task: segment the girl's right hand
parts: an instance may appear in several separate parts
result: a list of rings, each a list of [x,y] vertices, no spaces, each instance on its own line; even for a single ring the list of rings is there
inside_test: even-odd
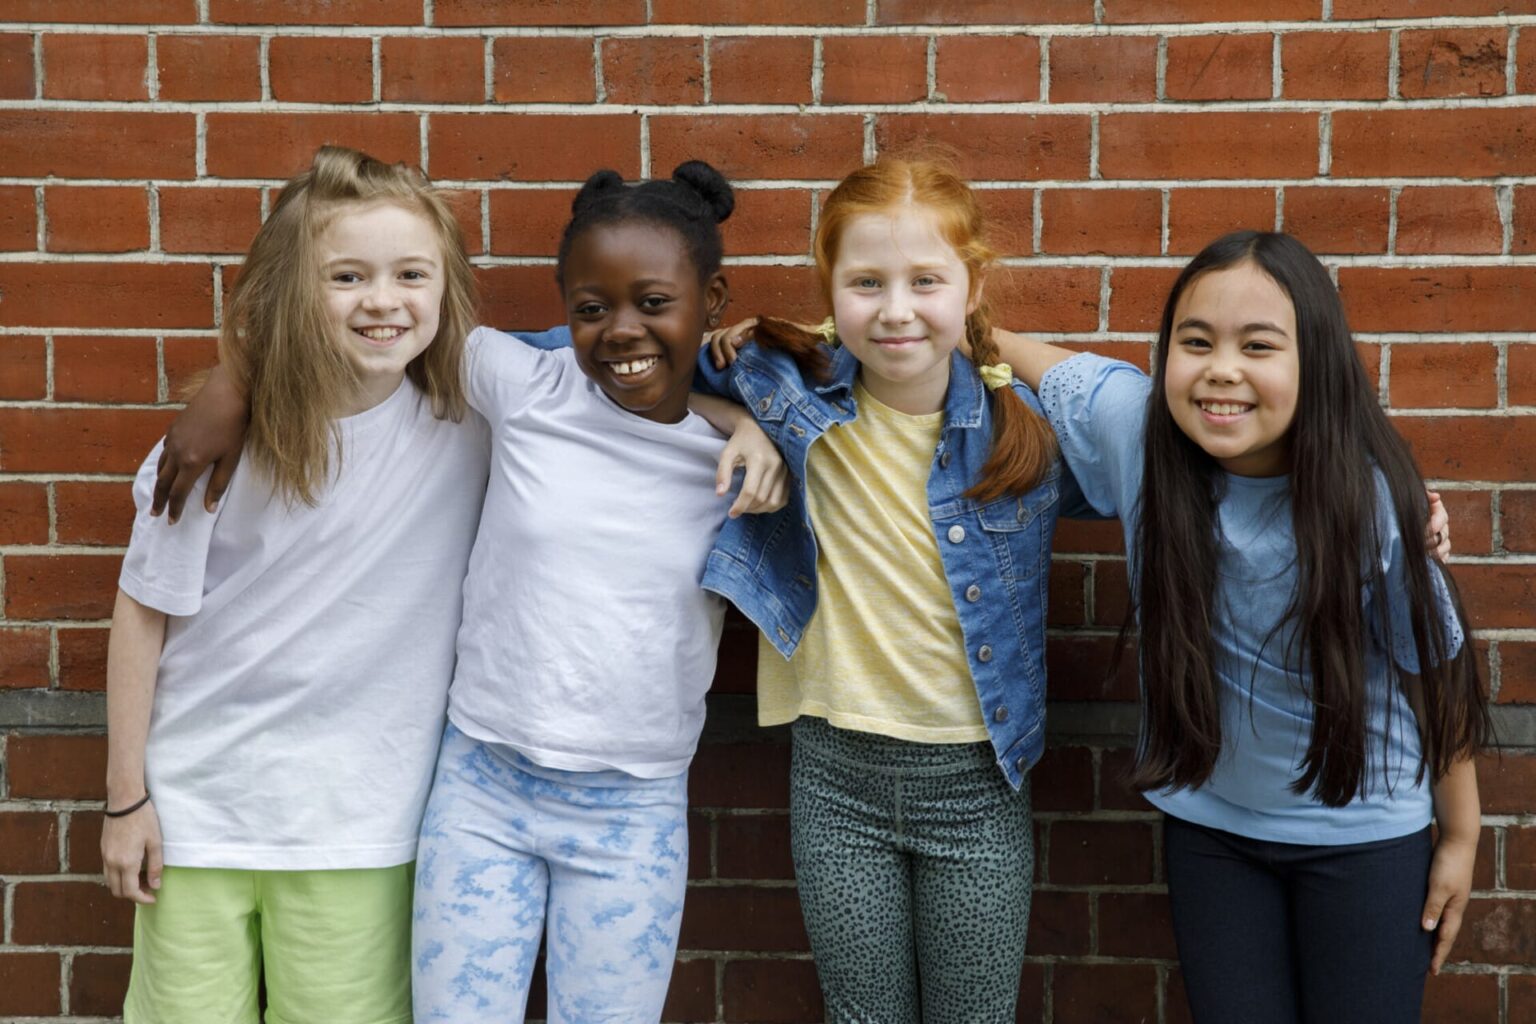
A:
[[[157,901],[153,891],[160,889],[163,866],[163,846],[160,828],[154,805],[151,801],[132,813],[120,818],[106,818],[103,825],[101,849],[107,886],[114,897],[125,898],[141,904],[152,904]]]
[[[223,367],[215,367],[205,383],[167,429],[164,446],[158,465],[150,514],[158,515],[169,506],[168,522],[173,524],[177,521],[196,482],[211,463],[215,466],[204,495],[204,507],[212,513],[225,492],[240,459],[249,422],[249,404]]]
[[[712,358],[716,369],[722,370],[733,364],[737,357],[737,351],[745,344],[752,329],[756,327],[758,321],[756,317],[750,317],[730,326],[709,331],[704,334],[704,343],[711,351]]]

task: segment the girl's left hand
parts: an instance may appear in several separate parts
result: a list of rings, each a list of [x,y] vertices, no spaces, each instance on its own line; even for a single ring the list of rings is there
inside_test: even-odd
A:
[[[1449,533],[1449,518],[1439,492],[1427,491],[1429,502],[1429,521],[1426,527],[1425,544],[1428,551],[1443,564],[1447,562],[1451,551],[1451,545]]]
[[[739,467],[744,469],[743,481],[737,497],[727,515],[734,519],[745,513],[753,514],[773,512],[785,507],[788,493],[788,472],[782,456],[759,425],[748,417],[743,417],[728,441],[720,458],[717,473],[717,494],[724,495],[729,491],[734,472]]]
[[[714,365],[717,370],[724,370],[735,362],[738,350],[749,340],[751,332],[757,325],[757,317],[749,317],[728,327],[714,329],[705,333],[703,341],[704,346],[709,348]]]
[[[1435,848],[1429,876],[1428,895],[1421,914],[1421,926],[1427,931],[1436,932],[1436,938],[1430,970],[1436,975],[1448,957],[1461,926],[1470,893],[1477,846],[1476,836],[1470,839],[1449,838],[1442,835]]]

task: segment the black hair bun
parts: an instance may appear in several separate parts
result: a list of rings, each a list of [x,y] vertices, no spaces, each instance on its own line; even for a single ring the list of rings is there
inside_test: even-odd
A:
[[[594,172],[584,183],[572,202],[573,214],[579,212],[585,207],[605,195],[624,188],[624,180],[618,172],[606,168]]]
[[[734,197],[733,190],[726,178],[712,166],[703,161],[691,160],[679,165],[672,174],[672,179],[697,193],[711,212],[716,223],[726,220],[734,210]]]

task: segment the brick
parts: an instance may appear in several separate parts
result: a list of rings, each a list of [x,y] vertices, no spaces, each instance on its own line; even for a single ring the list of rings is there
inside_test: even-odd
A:
[[[777,0],[769,5],[757,0],[653,0],[651,22],[656,24],[765,25],[859,25],[865,22],[865,8],[860,0]]]
[[[1270,188],[1220,188],[1174,188],[1169,191],[1168,218],[1168,250],[1170,254],[1192,255],[1231,230],[1245,229],[1268,231],[1275,229],[1276,192]]]
[[[21,33],[0,33],[0,99],[33,99],[36,95],[33,36]]]
[[[1094,585],[1094,601],[1090,622],[1106,627],[1119,628],[1126,620],[1130,602],[1125,562],[1118,560],[1103,560],[1094,563],[1093,569]]]
[[[0,811],[0,874],[15,874],[24,875],[53,873],[59,871],[59,832],[57,815],[51,812],[35,811]]]
[[[422,6],[418,0],[275,0],[209,0],[209,20],[216,24],[308,25],[417,25],[422,23]],[[451,0],[438,0],[437,9],[450,5]],[[438,17],[437,24],[446,24]]]
[[[49,631],[44,628],[28,628],[0,627],[0,689],[41,688],[49,685],[50,667],[50,648]]]
[[[118,24],[133,24],[196,23],[198,19],[197,0],[118,0],[107,6],[96,0],[0,0],[0,20],[16,22],[40,22]]]
[[[1047,625],[1051,627],[1079,626],[1086,624],[1086,595],[1085,588],[1088,578],[1087,563],[1062,561],[1058,559],[1052,564],[1050,577]]]
[[[1016,1005],[1015,1021],[1019,1024],[1028,1024],[1046,1020],[1045,994],[1047,986],[1046,966],[1043,964],[1026,962],[1021,971],[1019,998]]]
[[[1177,956],[1166,893],[1102,893],[1098,899],[1099,920],[1097,953],[1103,956],[1176,960]]]
[[[490,191],[490,251],[496,255],[555,256],[561,234],[571,215],[571,203],[576,191],[564,189],[498,189]]]
[[[751,808],[786,809],[788,805],[788,774],[789,748],[787,744],[754,743],[750,744],[705,744],[699,748],[695,761],[698,770],[690,772],[689,803],[691,807],[745,809]]]
[[[699,1022],[715,1020],[714,1009],[716,1004],[715,961],[701,958],[675,962],[661,1019],[668,1021]]]
[[[728,178],[837,178],[862,163],[862,119],[857,115],[755,115],[653,116],[649,122],[653,167],[670,167],[701,154],[711,154],[711,160]]]
[[[712,692],[755,695],[758,630],[732,607],[728,607],[712,685]]]
[[[81,262],[46,264],[0,263],[0,294],[5,298],[0,310],[0,324],[43,327],[143,327],[162,328],[211,326],[212,320],[212,283],[206,267],[186,264],[168,265]]]
[[[14,919],[12,939],[20,944],[37,945],[44,944],[110,946],[125,946],[131,943],[134,904],[130,901],[113,898],[103,884],[96,882],[60,882],[21,883],[14,886]]]
[[[785,952],[800,952],[808,949],[797,896],[793,889],[744,886],[713,886],[690,890],[684,910],[680,934],[680,947],[697,950],[739,950]]]
[[[608,102],[646,104],[698,104],[704,100],[703,42],[697,38],[668,38],[621,37],[604,40],[601,47],[604,86]]]
[[[734,266],[727,268],[732,298],[726,317],[745,316],[752,312],[770,313],[792,319],[800,318],[818,321],[829,314],[822,301],[814,268],[787,266]]]
[[[248,101],[261,99],[260,40],[253,36],[191,36],[159,35],[157,41],[159,95],[162,100],[195,101]]]
[[[1057,254],[1157,255],[1161,249],[1162,223],[1162,197],[1156,190],[1118,188],[1114,189],[1046,189],[1041,198],[1041,247],[1044,252]]]
[[[0,482],[0,545],[41,545],[49,543],[49,518],[47,489],[45,485],[25,482]]]
[[[1287,186],[1283,193],[1283,228],[1317,253],[1385,253],[1387,246],[1391,197],[1387,189],[1340,186]]]
[[[1482,267],[1390,268],[1340,267],[1338,281],[1353,328],[1358,331],[1404,331],[1447,332],[1536,330],[1536,310],[1527,299],[1536,283],[1536,267]]]
[[[1156,1005],[1157,969],[1149,965],[1060,963],[1053,971],[1053,1024],[1133,1024],[1157,1020]]]
[[[1489,554],[1492,549],[1492,528],[1491,495],[1488,491],[1474,490],[1441,490],[1439,493],[1450,517],[1454,554]]]
[[[722,879],[775,880],[794,879],[794,869],[790,851],[789,821],[786,815],[727,815],[718,818],[716,874]]]
[[[59,544],[68,544],[124,546],[128,541],[135,512],[131,485],[127,482],[59,481],[54,484]]]
[[[1047,641],[1047,666],[1052,698],[1058,700],[1128,701],[1137,699],[1137,685],[1134,663],[1128,656],[1115,665],[1113,657],[1114,641],[1113,636],[1050,636]]]
[[[159,190],[160,245],[168,253],[238,254],[245,252],[261,224],[260,190],[252,188],[222,187],[200,188],[165,187]]]
[[[1336,177],[1413,176],[1478,178],[1536,173],[1536,107],[1490,108],[1339,110],[1332,115],[1332,151],[1331,174]]]
[[[5,616],[15,621],[54,619],[105,619],[111,615],[121,557],[117,555],[13,555],[6,556],[4,563],[6,575]]]
[[[59,628],[58,633],[58,687],[63,690],[100,692],[105,690],[105,680],[108,633],[107,627],[81,627],[77,628]]]
[[[1074,957],[1087,955],[1092,952],[1089,929],[1091,917],[1089,894],[1037,887],[1032,893],[1026,947],[1030,956]]]
[[[1495,191],[1486,187],[1410,187],[1401,190],[1397,202],[1396,252],[1406,254],[1437,253],[1498,254],[1502,249],[1503,232]]]
[[[1055,821],[1051,827],[1048,872],[1053,885],[1127,885],[1146,884],[1153,881],[1153,832],[1149,825],[1133,822],[1108,822],[1084,820]]]
[[[710,40],[710,82],[712,103],[785,103],[808,104],[812,100],[811,78],[814,43],[810,37],[718,37]]]
[[[313,154],[321,145],[330,144],[356,147],[383,161],[420,165],[419,123],[417,115],[404,113],[210,113],[207,117],[207,164],[209,176],[242,178],[261,177],[286,178],[305,170],[311,163]]]
[[[597,97],[591,40],[569,37],[501,37],[493,42],[493,95],[496,102],[591,102]]]
[[[1501,494],[1501,524],[1504,547],[1508,550],[1518,552],[1536,551],[1536,491],[1524,491],[1506,490]]]
[[[1319,140],[1317,116],[1310,114],[1249,112],[1202,112],[1198,113],[1110,114],[1101,117],[1099,169],[1104,178],[1184,178],[1194,166],[1206,178],[1312,177],[1316,172]]]
[[[1321,0],[1267,0],[1261,3],[1234,4],[1229,0],[1105,0],[1103,21],[1107,24],[1214,22],[1246,20],[1315,20],[1321,16]]]
[[[1536,91],[1536,49],[1528,45],[1517,48],[1515,89],[1517,93],[1528,95]]]
[[[459,225],[465,250],[471,256],[483,255],[486,250],[481,228],[481,208],[482,192],[477,189],[442,189],[440,196]]]
[[[1134,789],[1128,782],[1135,763],[1134,751],[1129,749],[1104,750],[1101,756],[1099,806],[1105,810],[1151,812],[1155,810],[1140,792]],[[1134,647],[1125,654],[1134,663]]]
[[[1047,749],[1041,759],[1030,772],[1031,801],[1034,813],[1069,812],[1085,812],[1093,809],[1094,791],[1092,753],[1087,747],[1052,747]]]
[[[1111,293],[1109,317],[1109,328],[1114,331],[1142,331],[1155,334],[1158,329],[1163,308],[1180,267],[1115,267],[1110,276]]]
[[[1459,974],[1441,973],[1427,978],[1423,1008],[1424,1024],[1481,1024],[1499,1019],[1499,977],[1491,974]]]
[[[880,0],[877,6],[877,23],[882,24],[1086,24],[1094,21],[1093,0],[1034,0],[1023,4],[1008,0],[969,0],[961,5],[948,0]]]
[[[950,146],[958,153],[961,173],[970,178],[1007,180],[1084,179],[1088,173],[1091,126],[1087,115],[906,114],[886,114],[876,116],[876,141],[882,152],[934,141]]]
[[[1536,574],[1532,574],[1526,565],[1494,564],[1457,565],[1455,574],[1469,619],[1483,629],[1522,628],[1529,629],[1536,625]]]
[[[23,177],[99,177],[103,167],[110,167],[114,177],[187,179],[195,176],[195,119],[192,114],[15,109],[0,111],[0,136],[8,141],[0,150],[0,175]]]
[[[1524,826],[1511,825],[1505,829],[1505,859],[1506,881],[1510,889],[1517,890],[1536,890],[1536,828]]]
[[[437,26],[535,26],[640,25],[646,22],[645,0],[435,0],[433,20]]]
[[[988,244],[1003,257],[1029,255],[1034,252],[1033,233],[1033,207],[1035,190],[1010,185],[999,188],[980,188],[975,191],[985,219],[985,233]],[[996,272],[988,280],[988,295],[995,303],[1010,290],[1008,272]]]
[[[1495,96],[1505,94],[1508,29],[1504,27],[1462,29],[1406,30],[1399,35],[1398,94],[1405,99],[1434,98],[1458,96]]]
[[[0,951],[0,1014],[17,1017],[39,1015],[53,1016],[60,1013],[61,963],[58,953]]]
[[[814,964],[808,960],[784,960],[732,959],[725,962],[722,995],[725,1020],[763,1022],[770,1024],[798,1024],[823,1020],[824,1008]]]
[[[6,446],[0,449],[0,472],[88,473],[93,472],[129,473],[135,471],[145,454],[162,435],[171,417],[170,411],[123,409],[9,409],[0,407],[0,437],[6,437]]]
[[[9,777],[9,795],[13,798],[99,800],[104,788],[106,760],[105,736],[13,734],[7,736],[7,770]]]
[[[564,303],[555,284],[553,268],[548,266],[511,266],[479,269],[476,274],[481,296],[482,322],[507,330],[541,330],[566,321],[566,313]]]
[[[822,40],[822,72],[821,103],[828,104],[869,103],[906,103],[924,99],[927,94],[927,39],[915,36],[831,36]]]
[[[1536,345],[1528,344],[1510,344],[1507,353],[1507,392],[1509,402],[1514,405],[1536,405]]]
[[[163,339],[163,360],[169,395],[173,401],[182,401],[187,395],[186,388],[205,371],[212,368],[218,362],[216,340],[211,338],[170,337]]]
[[[1509,1021],[1536,1019],[1536,975],[1507,974]]]
[[[1335,20],[1378,18],[1423,18],[1439,16],[1473,17],[1512,14],[1536,14],[1536,4],[1529,0],[1335,0],[1333,14]]]
[[[110,1017],[121,1011],[131,971],[132,957],[128,954],[80,953],[73,958],[69,986],[71,1011],[75,1013]]]
[[[52,99],[111,100],[148,100],[147,75],[147,39],[143,36],[127,34],[106,35],[49,33],[42,36],[43,96]]]
[[[809,253],[811,242],[811,197],[804,191],[796,189],[742,189],[735,192],[736,206],[731,216],[722,226],[725,251],[733,255],[792,255]]]
[[[994,287],[997,322],[1026,325],[1029,329],[1047,332],[1088,331],[1097,328],[1099,316],[1099,273],[1097,269],[1085,267],[1047,267],[1028,266],[1009,268],[1005,276],[1007,293],[1000,296]]]
[[[1466,961],[1492,965],[1527,965],[1536,960],[1536,901],[1525,900],[1472,898],[1450,960],[1454,962]]]
[[[67,867],[70,874],[102,874],[103,867],[100,847],[104,818],[100,811],[77,810],[69,814],[69,828],[67,846]]]
[[[1082,103],[1150,101],[1156,99],[1157,39],[1150,37],[1126,36],[1062,36],[1052,38],[1049,51],[1049,99],[1055,103]]]
[[[469,37],[439,37],[433,38],[387,37],[380,41],[381,98],[388,102],[427,103],[478,103],[485,99],[483,43],[480,39]]]
[[[1426,477],[1455,480],[1487,480],[1504,481],[1529,480],[1536,476],[1536,417],[1445,416],[1441,417],[1398,417],[1393,420],[1394,427],[1411,445]],[[1492,628],[1492,623],[1478,622],[1481,627]]]
[[[1273,95],[1273,36],[1269,34],[1222,34],[1200,36],[1172,36],[1168,38],[1164,89],[1166,99],[1187,101],[1214,100],[1266,99]]]
[[[595,168],[610,167],[629,179],[639,174],[639,118],[631,115],[542,115],[498,113],[494,114],[443,114],[432,117],[430,144],[433,174],[440,177],[486,180],[584,180]],[[655,166],[673,166],[666,161],[653,156]],[[653,148],[656,139],[653,119]]]
[[[1536,703],[1536,643],[1503,640],[1498,643],[1501,676],[1498,698],[1501,703],[1514,703],[1531,704]],[[1511,492],[1505,492],[1505,501]],[[1536,888],[1535,884],[1527,888]]]
[[[0,186],[0,251],[32,251],[37,245],[37,226],[35,189],[25,186]]]
[[[1040,72],[1041,50],[1038,39],[1032,36],[941,36],[936,43],[935,81],[938,97],[952,102],[1033,102],[1040,98]]]
[[[147,193],[142,186],[108,186],[104,187],[50,187],[44,190],[44,203],[47,226],[45,243],[49,251],[63,253],[113,253],[147,250],[150,236]]]
[[[373,97],[372,41],[366,38],[349,37],[277,36],[269,44],[269,78],[273,98],[279,101],[342,103],[369,102]]]
[[[1436,344],[1393,345],[1391,358],[1390,403],[1395,408],[1435,407],[1446,408],[1491,408],[1497,405],[1498,391],[1496,373],[1498,350],[1491,344],[1467,343]]]
[[[1390,34],[1386,32],[1324,32],[1287,32],[1281,37],[1282,95],[1289,99],[1384,99],[1388,96],[1390,64]]]

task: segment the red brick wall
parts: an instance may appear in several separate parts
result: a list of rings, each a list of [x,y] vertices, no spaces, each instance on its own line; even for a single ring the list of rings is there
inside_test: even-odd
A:
[[[646,175],[696,155],[717,163],[740,185],[738,214],[727,224],[735,312],[817,315],[806,251],[818,196],[847,169],[882,149],[927,136],[955,143],[1005,232],[1012,271],[1001,289],[1009,325],[1142,360],[1160,296],[1183,258],[1226,228],[1284,226],[1335,266],[1368,367],[1455,519],[1456,573],[1479,631],[1507,747],[1483,764],[1485,827],[1475,901],[1451,968],[1428,989],[1431,1021],[1536,1020],[1536,363],[1536,4],[1528,0],[222,0],[0,0],[0,753],[0,1017],[80,1020],[113,1016],[126,978],[130,911],[97,884],[105,623],[131,514],[127,479],[170,416],[177,384],[210,361],[222,288],[278,183],[327,140],[422,164],[455,194],[498,326],[544,326],[560,318],[548,258],[575,184],[598,165]],[[1035,776],[1040,866],[1020,1019],[1072,1024],[1186,1020],[1168,929],[1155,815],[1114,782],[1125,758],[1131,678],[1102,682],[1103,655],[1125,599],[1114,529],[1065,529],[1051,589],[1055,742]],[[710,734],[694,770],[694,877],[669,1021],[805,1021],[820,1017],[785,845],[785,746],[749,727],[751,632],[736,623],[725,655]]]

